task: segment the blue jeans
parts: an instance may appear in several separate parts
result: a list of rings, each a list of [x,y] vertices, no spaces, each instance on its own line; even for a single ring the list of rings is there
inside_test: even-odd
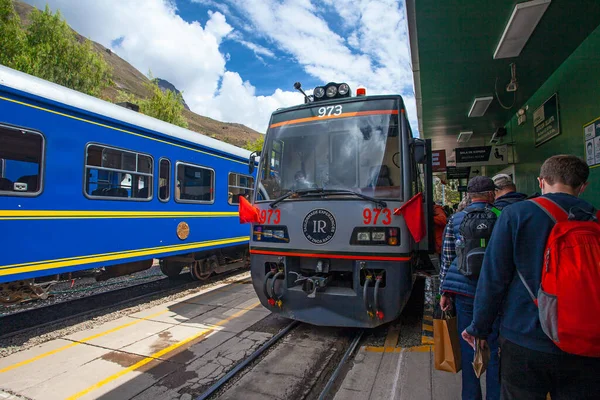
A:
[[[474,357],[474,350],[461,336],[462,332],[471,324],[473,317],[473,307],[474,299],[470,297],[459,295],[455,295],[455,302],[459,338],[462,360],[462,400],[482,400],[482,394],[480,382],[476,376],[472,364]],[[497,318],[493,326],[493,331],[487,339],[491,355],[486,374],[486,400],[498,400],[500,396],[498,342],[499,318]]]

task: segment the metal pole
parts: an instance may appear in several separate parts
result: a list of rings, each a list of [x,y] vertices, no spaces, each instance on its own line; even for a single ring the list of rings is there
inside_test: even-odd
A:
[[[442,185],[442,205],[443,205],[447,204],[445,202],[445,186],[447,185],[443,184]]]

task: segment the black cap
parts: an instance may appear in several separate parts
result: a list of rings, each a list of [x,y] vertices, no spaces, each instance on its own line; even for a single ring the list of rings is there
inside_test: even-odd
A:
[[[488,177],[484,176],[476,176],[469,181],[467,188],[467,193],[478,193],[482,192],[493,191],[497,188],[492,179]]]

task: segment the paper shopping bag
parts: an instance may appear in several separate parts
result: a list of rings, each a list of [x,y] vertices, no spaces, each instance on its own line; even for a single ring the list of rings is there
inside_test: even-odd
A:
[[[461,356],[457,326],[457,320],[455,316],[451,317],[447,313],[443,313],[441,319],[433,319],[434,337],[434,366],[436,370],[458,373],[461,369]]]
[[[483,373],[487,368],[490,358],[490,349],[486,341],[484,348],[481,348],[480,340],[476,338],[476,347],[475,352],[474,359],[472,363],[477,378],[480,378]]]

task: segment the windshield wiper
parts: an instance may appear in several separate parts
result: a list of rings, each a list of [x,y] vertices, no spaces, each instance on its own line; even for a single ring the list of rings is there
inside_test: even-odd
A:
[[[281,196],[273,201],[270,205],[271,208],[276,208],[277,204],[294,195],[298,195],[300,197],[305,195],[318,194],[328,195],[343,194],[351,194],[363,199],[367,200],[379,205],[383,208],[387,208],[387,204],[385,201],[374,198],[355,191],[350,190],[346,189],[333,189],[315,188],[310,189],[301,189],[289,192]]]
[[[375,198],[352,190],[346,189],[325,189],[327,190],[323,190],[324,194],[329,194],[327,195],[336,194],[352,194],[365,200],[367,200],[379,205],[383,208],[387,208],[387,204],[385,201],[381,200]]]
[[[294,195],[302,196],[302,195],[314,193],[319,193],[324,192],[324,188],[309,188],[305,189],[300,189],[291,191],[279,197],[273,201],[270,205],[271,208],[276,208],[277,204]]]

